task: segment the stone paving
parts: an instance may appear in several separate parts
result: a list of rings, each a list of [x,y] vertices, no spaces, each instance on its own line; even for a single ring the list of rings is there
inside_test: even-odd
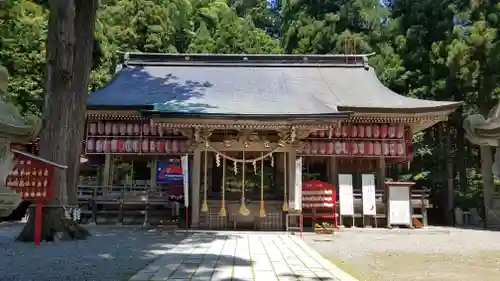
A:
[[[357,281],[353,277],[342,271],[309,247],[298,237],[286,234],[266,233],[215,232],[198,232],[185,239],[177,246],[169,250],[166,254],[132,277],[128,281],[157,281],[161,280],[178,281],[186,280],[195,281],[245,281],[249,280],[264,281],[304,281],[317,280],[340,281]]]

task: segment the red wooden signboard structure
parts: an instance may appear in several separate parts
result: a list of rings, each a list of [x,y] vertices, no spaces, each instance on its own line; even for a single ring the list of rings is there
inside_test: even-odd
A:
[[[41,237],[42,215],[42,208],[45,200],[53,199],[53,182],[54,170],[57,168],[62,169],[66,169],[67,167],[21,151],[12,149],[11,151],[15,154],[17,164],[7,179],[7,185],[21,195],[23,200],[33,201],[36,203],[35,216],[35,222],[34,241],[37,246],[40,244]]]
[[[313,181],[304,182],[302,188],[302,198],[303,218],[313,218],[313,224],[316,219],[332,219],[334,228],[338,226],[337,221],[337,211],[336,189],[334,185],[318,180],[311,180]]]

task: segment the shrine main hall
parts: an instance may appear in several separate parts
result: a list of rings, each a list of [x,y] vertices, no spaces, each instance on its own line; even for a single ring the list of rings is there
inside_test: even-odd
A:
[[[89,94],[86,120],[85,151],[86,163],[81,166],[80,193],[90,190],[104,202],[92,214],[105,214],[104,198],[110,202],[114,193],[131,206],[120,207],[122,219],[147,196],[145,221],[152,222],[156,216],[168,211],[172,217],[183,217],[183,198],[189,197],[189,226],[214,229],[285,229],[285,214],[300,212],[309,207],[302,197],[300,182],[316,180],[339,186],[339,175],[351,175],[350,183],[355,191],[361,187],[361,174],[373,175],[376,194],[383,193],[388,165],[411,162],[413,156],[412,135],[444,120],[460,105],[456,102],[432,101],[407,97],[391,91],[380,82],[366,55],[243,55],[124,53],[113,79],[102,89]],[[376,218],[382,226],[386,213],[382,197],[377,197]],[[183,192],[183,169],[188,170],[189,194]],[[362,202],[354,200],[354,209],[358,210]],[[161,211],[160,205],[171,205],[167,211]],[[112,217],[110,210],[105,216]]]

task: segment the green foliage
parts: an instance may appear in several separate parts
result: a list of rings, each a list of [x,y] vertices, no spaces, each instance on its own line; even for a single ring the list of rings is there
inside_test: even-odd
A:
[[[450,121],[441,127],[434,127],[414,136],[415,158],[409,170],[405,166],[395,178],[414,179],[433,189],[435,195],[442,194],[450,171],[457,187],[457,204],[476,204],[482,195],[482,180],[478,149],[465,140],[462,125],[463,116],[478,112],[485,114],[498,100],[500,92],[500,4],[493,0],[327,0],[308,1],[302,0],[287,0],[277,1],[255,0],[101,0],[95,36],[100,46],[95,58],[90,87],[95,90],[108,82],[115,68],[118,51],[216,53],[311,53],[315,54],[338,53],[376,53],[370,60],[382,82],[396,92],[409,96],[427,99],[464,101],[464,106],[450,117]],[[47,19],[46,0],[0,0],[0,61],[12,75],[8,85],[8,99],[16,103],[26,111],[37,111],[42,99]]]

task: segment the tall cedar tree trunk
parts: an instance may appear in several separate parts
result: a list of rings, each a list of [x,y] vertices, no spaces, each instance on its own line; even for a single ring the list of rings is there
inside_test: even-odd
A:
[[[74,0],[76,9],[75,22],[75,28],[76,44],[74,50],[74,78],[72,84],[73,94],[70,102],[75,110],[71,111],[73,123],[69,130],[69,147],[67,163],[68,167],[67,174],[68,203],[74,206],[78,204],[77,197],[77,188],[79,176],[80,155],[82,150],[82,142],[84,135],[85,117],[88,93],[88,87],[90,74],[92,63],[92,56],[96,15],[99,0]]]
[[[88,82],[90,68],[79,70],[76,74],[74,70],[75,62],[76,50],[85,51],[75,46],[75,27],[81,28],[85,26],[85,22],[91,27],[82,29],[93,31],[94,23],[86,22],[92,20],[81,15],[75,15],[75,2],[71,0],[49,0],[49,7],[50,11],[47,50],[47,65],[44,116],[44,125],[40,139],[40,156],[57,163],[68,165],[69,152],[78,153],[82,144],[78,143],[79,150],[72,147],[70,135],[78,131],[83,125],[76,122],[78,114],[82,112],[81,107],[85,107],[86,96],[83,98],[84,104],[76,102],[82,100],[75,96],[81,93],[87,95],[87,91],[76,91],[75,81],[84,80]],[[76,223],[70,219],[65,218],[63,206],[67,206],[68,202],[67,185],[68,175],[66,170],[57,170],[54,176],[54,198],[47,202],[43,211],[42,233],[41,238],[46,241],[59,240],[84,239],[90,234]],[[29,220],[17,239],[21,241],[33,241],[34,223],[34,210],[30,209]],[[94,5],[94,1],[77,0],[78,4],[77,14],[82,13],[84,6]],[[78,24],[74,23],[78,18],[82,22]],[[77,76],[86,73],[86,78]],[[84,65],[75,64],[81,69]],[[78,30],[78,36],[83,32]],[[74,191],[72,196],[77,196]]]

